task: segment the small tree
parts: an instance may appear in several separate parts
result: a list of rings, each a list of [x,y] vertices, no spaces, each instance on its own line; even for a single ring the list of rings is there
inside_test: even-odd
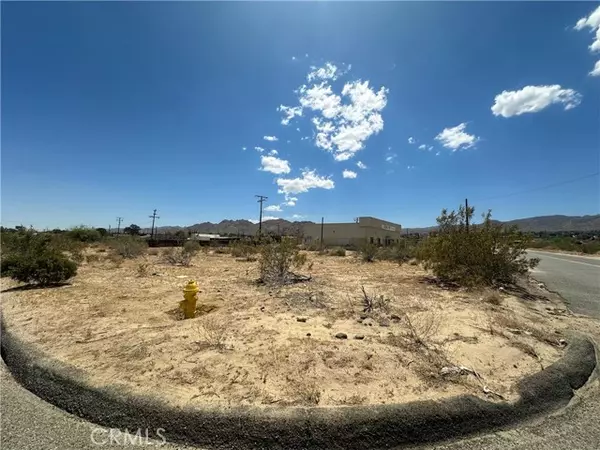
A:
[[[512,283],[518,275],[522,275],[539,263],[538,259],[527,259],[526,251],[530,237],[518,231],[517,227],[506,227],[491,220],[491,210],[483,215],[483,224],[467,227],[467,223],[472,222],[474,207],[467,210],[461,206],[457,212],[453,211],[449,213],[445,208],[437,219],[439,228],[435,236],[431,236],[419,246],[418,257],[425,262],[425,267],[432,269],[439,278],[450,281],[454,281],[464,285],[493,285],[499,283]]]
[[[134,224],[132,224],[127,227],[124,228],[123,232],[126,234],[133,235],[131,236],[136,236],[140,235],[141,229],[138,225]]]

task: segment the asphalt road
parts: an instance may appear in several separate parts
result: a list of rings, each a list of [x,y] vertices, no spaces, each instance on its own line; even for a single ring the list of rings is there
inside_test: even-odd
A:
[[[540,258],[540,265],[532,271],[532,276],[545,284],[547,288],[560,294],[574,313],[587,315],[600,318],[600,258],[538,251],[528,251],[529,256]]]

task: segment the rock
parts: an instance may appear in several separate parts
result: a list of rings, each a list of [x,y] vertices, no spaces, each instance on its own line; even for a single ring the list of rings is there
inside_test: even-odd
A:
[[[389,327],[390,325],[390,324],[389,320],[385,319],[383,319],[379,321],[379,326],[384,327]]]
[[[358,319],[357,320],[358,323],[363,323],[363,320],[365,319],[360,318]]]
[[[163,276],[161,273],[157,272],[153,272],[152,275],[155,276]]]
[[[355,335],[354,338],[355,339],[359,340],[363,340],[365,336],[361,334],[357,334],[359,335]]]
[[[303,322],[303,323],[307,321],[307,318],[305,317],[297,317],[297,322]]]
[[[401,317],[395,314],[393,314],[390,316],[391,320],[398,321],[402,320],[401,319]]]
[[[345,333],[340,332],[335,335],[335,338],[342,339],[347,339],[347,334]]]
[[[311,337],[311,333],[307,333],[306,335],[307,337]]]
[[[364,320],[368,318],[368,315],[366,314],[362,314],[358,317],[360,317],[360,319]]]

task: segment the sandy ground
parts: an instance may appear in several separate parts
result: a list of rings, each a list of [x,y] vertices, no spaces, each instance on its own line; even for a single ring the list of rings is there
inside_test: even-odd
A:
[[[213,405],[339,405],[396,403],[470,393],[493,400],[501,397],[484,393],[484,387],[509,400],[515,400],[514,381],[551,364],[563,354],[560,342],[576,320],[557,303],[539,296],[523,298],[509,294],[446,289],[426,281],[427,272],[416,265],[381,262],[364,264],[352,256],[336,257],[308,253],[308,263],[299,273],[312,275],[312,281],[278,288],[257,285],[258,263],[238,260],[227,254],[199,253],[189,267],[164,265],[156,254],[115,264],[96,248],[87,262],[83,263],[71,285],[49,289],[13,290],[16,283],[2,278],[2,313],[7,323],[50,355],[87,371],[90,382],[98,386],[120,384],[136,392],[159,395],[172,404]],[[196,279],[201,288],[196,319],[182,320],[177,309],[186,280]],[[363,313],[363,286],[368,296],[384,297],[371,313]],[[459,375],[441,375],[442,368],[457,365],[470,369]],[[347,334],[347,339],[336,338],[337,333]]]

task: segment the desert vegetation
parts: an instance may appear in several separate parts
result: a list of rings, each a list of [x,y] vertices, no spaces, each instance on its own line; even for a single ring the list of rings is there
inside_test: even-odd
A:
[[[526,282],[526,271],[536,263],[523,254],[528,241],[517,231],[493,225],[488,212],[479,224],[472,225],[472,211],[441,212],[438,233],[423,240],[404,238],[393,246],[381,247],[366,243],[358,248],[301,247],[296,236],[278,239],[266,237],[236,241],[228,246],[202,246],[188,239],[179,247],[151,248],[136,234],[115,236],[82,227],[64,232],[39,233],[24,229],[2,233],[2,274],[7,288],[29,283],[43,289],[12,291],[3,298],[7,323],[18,324],[24,337],[60,359],[89,372],[100,385],[118,380],[134,390],[160,391],[168,401],[179,403],[200,402],[209,404],[350,405],[429,399],[464,393],[495,399],[512,399],[514,381],[549,364],[559,357],[566,342],[564,335],[566,311],[561,317],[547,312],[548,301],[525,303],[504,287]],[[184,321],[178,306],[184,285],[190,279],[196,280],[200,289],[194,318]],[[28,306],[35,303],[41,316],[29,319]],[[75,280],[68,290],[43,288]]]

